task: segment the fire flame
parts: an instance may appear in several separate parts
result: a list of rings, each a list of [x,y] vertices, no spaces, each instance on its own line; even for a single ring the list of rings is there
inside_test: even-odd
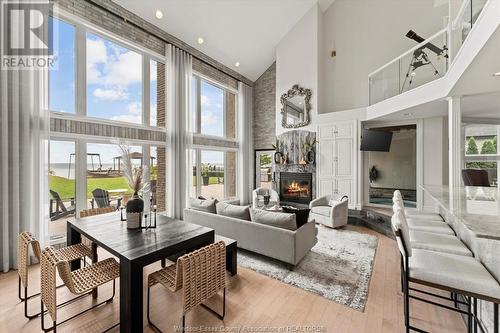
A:
[[[293,193],[300,192],[306,192],[306,193],[310,190],[306,187],[302,187],[298,182],[293,181],[292,183],[288,185],[287,190],[287,192]]]

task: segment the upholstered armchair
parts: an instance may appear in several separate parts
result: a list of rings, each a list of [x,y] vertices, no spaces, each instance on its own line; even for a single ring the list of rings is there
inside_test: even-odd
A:
[[[261,187],[254,190],[253,189],[252,196],[252,208],[256,209],[258,208],[259,198],[265,195],[270,195],[270,201],[269,206],[273,206],[274,205],[279,204],[279,195],[275,190]],[[262,198],[259,199],[263,200]]]
[[[340,227],[346,225],[348,220],[348,200],[347,196],[333,195],[326,195],[311,201],[309,206],[310,210],[309,216],[309,220],[315,220],[316,222],[332,228]]]

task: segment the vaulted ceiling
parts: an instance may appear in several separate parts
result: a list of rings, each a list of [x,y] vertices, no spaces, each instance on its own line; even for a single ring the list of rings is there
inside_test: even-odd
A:
[[[317,1],[324,11],[334,0],[140,0],[114,0],[115,2],[146,20],[180,39],[218,61],[254,81],[272,64],[275,58],[275,47],[286,34]],[[155,14],[158,9],[164,14],[162,19],[156,18]],[[198,44],[198,37],[203,37],[203,44]],[[240,67],[234,66],[239,61]]]

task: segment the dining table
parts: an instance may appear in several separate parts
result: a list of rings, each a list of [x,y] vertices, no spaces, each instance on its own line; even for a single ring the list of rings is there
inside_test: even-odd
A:
[[[143,332],[143,294],[144,290],[143,279],[143,267],[159,261],[164,262],[165,258],[194,250],[213,243],[215,239],[215,233],[213,229],[174,219],[160,214],[156,216],[157,221],[156,228],[140,229],[127,229],[127,222],[121,221],[120,213],[113,212],[106,214],[74,219],[67,222],[67,245],[79,244],[83,235],[90,240],[94,248],[92,262],[98,261],[96,247],[101,247],[119,259],[120,267],[120,332]],[[71,265],[72,270],[80,268],[80,261],[73,261]],[[97,290],[93,291],[93,297],[97,298]]]

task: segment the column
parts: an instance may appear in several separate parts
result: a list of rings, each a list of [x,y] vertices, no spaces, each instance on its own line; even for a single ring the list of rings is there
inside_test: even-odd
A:
[[[448,97],[448,123],[449,143],[448,141],[449,149],[449,187],[462,186],[461,172],[462,168],[463,152],[464,142],[462,142],[461,110],[461,104],[460,106],[461,98],[459,97]]]

